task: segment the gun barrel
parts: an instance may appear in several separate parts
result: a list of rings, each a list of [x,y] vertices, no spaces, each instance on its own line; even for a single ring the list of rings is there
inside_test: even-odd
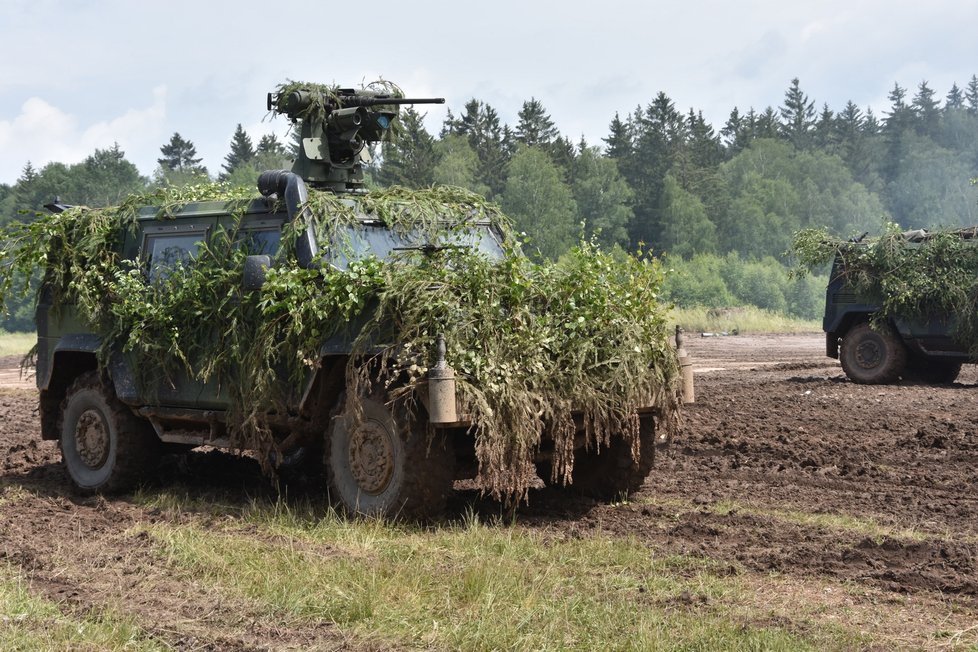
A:
[[[347,107],[354,107],[352,106],[365,107],[383,105],[429,104],[441,104],[445,103],[445,98],[406,98],[384,97],[357,97],[359,96],[345,97],[341,96],[339,99],[342,106]]]

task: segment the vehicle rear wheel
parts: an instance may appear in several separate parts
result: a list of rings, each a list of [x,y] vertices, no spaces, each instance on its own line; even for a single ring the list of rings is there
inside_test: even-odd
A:
[[[357,424],[349,414],[341,413],[333,418],[326,449],[328,485],[331,497],[350,515],[377,515],[394,518],[423,518],[437,515],[443,511],[452,489],[455,466],[455,457],[451,438],[437,434],[430,439],[423,423],[410,419],[404,407],[388,405],[380,396],[362,400],[362,418]]]
[[[891,326],[885,324],[874,327],[869,322],[862,322],[852,327],[842,339],[840,354],[840,359],[844,372],[854,382],[862,384],[888,384],[896,381],[904,371],[907,361],[907,352],[900,338]]]
[[[100,380],[97,372],[91,371],[79,376],[70,387],[62,406],[60,433],[60,444],[64,465],[74,485],[83,493],[126,491],[133,488],[157,462],[161,448],[159,439],[149,424],[132,413]]]
[[[618,500],[638,491],[653,468],[656,447],[655,436],[655,420],[653,415],[640,415],[640,455],[637,461],[633,458],[630,444],[622,437],[615,437],[608,447],[589,451],[581,450],[575,451],[571,490],[576,493],[603,500]]]

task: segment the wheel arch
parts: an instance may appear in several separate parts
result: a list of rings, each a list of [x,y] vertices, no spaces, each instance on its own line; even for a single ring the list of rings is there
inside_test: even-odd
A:
[[[40,396],[41,435],[43,440],[57,440],[60,435],[59,425],[61,405],[69,388],[79,376],[87,372],[97,370],[98,366],[96,351],[97,347],[79,346],[63,341],[56,346],[44,379],[39,378]]]
[[[846,313],[839,318],[831,329],[826,331],[826,356],[839,359],[839,344],[841,339],[843,339],[850,330],[859,324],[871,321],[875,312],[871,311],[852,311]]]

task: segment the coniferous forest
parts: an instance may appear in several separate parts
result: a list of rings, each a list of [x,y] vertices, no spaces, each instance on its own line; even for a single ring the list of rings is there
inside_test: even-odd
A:
[[[978,75],[963,84],[936,90],[923,80],[911,89],[895,83],[880,114],[851,102],[833,108],[808,96],[795,78],[775,106],[732,108],[724,125],[711,125],[696,108],[683,109],[663,91],[646,104],[611,115],[606,136],[597,144],[563,134],[541,102],[533,98],[523,102],[515,125],[503,124],[495,107],[475,98],[447,116],[436,135],[426,128],[423,114],[409,107],[401,110],[401,138],[377,150],[367,175],[371,186],[451,184],[480,192],[499,204],[544,257],[557,258],[583,236],[624,251],[649,250],[666,257],[673,272],[666,290],[676,305],[721,307],[747,304],[808,319],[820,317],[826,278],[788,276],[792,234],[806,227],[825,227],[841,237],[877,232],[886,220],[908,228],[951,227],[978,224]],[[27,161],[14,185],[0,184],[0,224],[27,219],[56,197],[73,205],[103,206],[117,203],[130,192],[217,178],[235,185],[253,185],[260,170],[288,167],[293,145],[265,135],[255,143],[239,124],[229,139],[228,153],[219,171],[206,169],[192,142],[177,133],[161,146],[157,169],[145,178],[118,146],[98,150],[77,164],[50,163],[39,169]],[[0,330],[33,330],[32,307],[27,300],[0,321]]]

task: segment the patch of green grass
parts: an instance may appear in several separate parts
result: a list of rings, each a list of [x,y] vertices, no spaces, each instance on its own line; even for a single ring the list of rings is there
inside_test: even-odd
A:
[[[10,568],[0,567],[0,649],[6,651],[27,650],[166,650],[170,647],[153,639],[127,619],[108,612],[79,618],[64,614],[56,604],[31,595],[25,580]]]
[[[24,355],[33,347],[37,340],[36,334],[32,333],[9,333],[0,329],[0,356],[15,355]]]
[[[636,540],[587,535],[580,538],[545,534],[502,525],[487,526],[475,518],[433,529],[396,525],[378,520],[350,520],[311,509],[253,503],[221,518],[206,517],[207,525],[162,523],[144,527],[173,566],[197,581],[203,581],[264,606],[271,618],[334,622],[357,636],[373,640],[450,649],[681,649],[686,650],[743,649],[787,650],[852,647],[854,634],[836,631],[820,632],[817,641],[806,639],[780,626],[767,626],[766,613],[756,613],[758,623],[729,616],[728,604],[749,604],[751,599],[727,564],[686,556],[660,557]],[[180,500],[164,496],[159,504],[167,510],[175,510]]]
[[[909,528],[895,528],[887,526],[870,517],[839,513],[818,513],[792,509],[779,509],[760,507],[741,502],[729,500],[718,501],[710,505],[697,505],[679,500],[653,499],[641,501],[647,504],[653,504],[692,511],[706,509],[715,514],[726,515],[735,513],[762,516],[794,524],[851,533],[856,535],[869,537],[878,541],[884,538],[894,538],[918,541],[926,540],[929,534],[920,530]]]
[[[770,312],[753,306],[746,306],[724,309],[713,309],[705,307],[675,308],[670,312],[669,323],[681,325],[686,332],[721,332],[745,334],[768,333],[802,333],[821,332],[821,322],[813,320],[804,320]]]

